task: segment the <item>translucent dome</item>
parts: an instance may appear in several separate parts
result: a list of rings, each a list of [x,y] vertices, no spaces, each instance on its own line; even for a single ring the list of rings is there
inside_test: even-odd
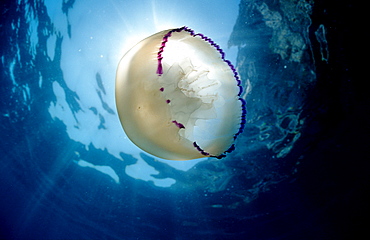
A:
[[[213,41],[201,34],[195,34],[193,30],[183,27],[157,33],[141,41],[125,54],[119,64],[116,77],[116,103],[121,123],[127,136],[139,147],[152,155],[169,160],[186,160],[207,157],[220,157],[234,148],[233,142],[243,129],[245,121],[245,101],[240,97],[242,90],[237,73],[229,61],[225,60],[223,51]]]

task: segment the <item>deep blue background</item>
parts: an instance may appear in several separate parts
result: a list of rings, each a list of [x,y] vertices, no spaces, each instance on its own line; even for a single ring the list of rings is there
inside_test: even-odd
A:
[[[369,209],[367,194],[369,187],[368,160],[369,112],[369,98],[365,92],[364,77],[360,80],[353,75],[356,66],[353,62],[356,50],[352,40],[356,34],[353,23],[354,7],[349,3],[329,4],[328,0],[314,4],[310,33],[317,79],[315,86],[307,90],[307,100],[304,105],[303,114],[307,119],[301,137],[292,150],[278,165],[280,174],[285,172],[288,177],[271,184],[274,175],[258,173],[263,177],[259,183],[247,191],[243,186],[254,185],[241,174],[236,174],[228,184],[234,187],[218,192],[207,192],[202,187],[179,185],[172,188],[158,188],[151,183],[133,179],[118,170],[138,161],[127,154],[125,163],[103,151],[92,147],[87,152],[84,145],[70,139],[62,122],[50,118],[46,108],[55,97],[50,82],[46,81],[43,89],[39,89],[37,80],[40,72],[47,79],[55,79],[63,85],[63,79],[58,56],[52,61],[45,56],[45,37],[39,32],[39,45],[33,66],[24,65],[31,59],[25,39],[27,22],[22,17],[22,6],[14,3],[1,3],[1,56],[4,56],[1,64],[0,107],[1,112],[0,175],[0,238],[5,239],[321,239],[356,239],[355,234],[360,233],[365,224],[365,214]],[[198,164],[190,175],[167,167],[144,155],[143,159],[160,171],[163,176],[173,175],[185,182],[211,178],[208,173],[223,172],[225,167],[206,162]],[[12,90],[15,86],[11,83],[6,61],[7,57],[13,55],[20,48],[22,66],[16,64],[14,72],[19,84],[28,83],[33,94],[32,112],[18,100],[22,98],[21,93]],[[94,164],[111,166],[119,174],[120,184],[116,184],[112,179],[89,168],[82,168],[73,162],[76,151]],[[320,24],[326,25],[330,57],[330,62],[321,61],[320,47],[313,34]],[[250,166],[240,158],[225,160],[225,166],[239,172],[248,172]],[[271,162],[272,153],[260,152],[244,158],[254,158],[267,165]],[[47,15],[42,14],[43,6],[35,4],[40,12],[40,25],[48,25]],[[14,19],[19,19],[21,28],[16,32],[10,27]],[[255,195],[252,189],[265,189]],[[56,56],[61,53],[57,41]],[[296,174],[290,175],[293,168],[297,168]],[[304,159],[296,166],[298,158]],[[255,199],[247,202],[248,196]],[[245,202],[240,200],[241,194]]]

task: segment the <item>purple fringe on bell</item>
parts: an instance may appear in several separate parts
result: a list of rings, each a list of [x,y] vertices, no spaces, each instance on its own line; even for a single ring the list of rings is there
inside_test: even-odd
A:
[[[175,32],[179,32],[184,31],[189,32],[191,36],[195,37],[198,36],[212,45],[220,54],[223,61],[228,64],[233,73],[235,79],[239,88],[239,92],[238,95],[241,102],[242,108],[240,127],[238,131],[234,136],[234,140],[243,132],[246,121],[246,117],[247,111],[246,106],[246,102],[241,96],[243,89],[241,85],[241,81],[237,72],[233,65],[230,61],[225,59],[225,54],[218,44],[217,44],[211,39],[200,33],[196,33],[191,29],[185,26],[171,30],[166,34],[165,34],[162,40],[161,45],[157,54],[158,65],[156,73],[160,76],[163,74],[162,59],[163,59],[162,54],[169,38]],[[199,147],[195,141],[193,145],[200,153],[206,156],[219,158],[219,159],[224,157],[227,155],[223,154],[216,156],[212,156]],[[224,152],[229,153],[236,149],[234,143],[229,149]],[[180,128],[186,128],[182,124],[175,121],[171,121]],[[160,90],[161,91],[165,90],[162,87]]]

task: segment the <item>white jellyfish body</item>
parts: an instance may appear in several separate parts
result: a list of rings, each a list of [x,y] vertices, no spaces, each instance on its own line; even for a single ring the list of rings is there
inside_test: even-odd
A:
[[[120,120],[126,134],[138,147],[153,155],[164,159],[175,160],[186,160],[207,157],[222,157],[224,153],[232,150],[235,138],[242,132],[245,121],[245,101],[240,97],[241,93],[240,81],[234,68],[229,61],[224,59],[224,54],[217,44],[201,34],[194,34],[194,31],[186,27],[158,32],[157,33],[141,41],[125,54],[119,64],[116,77],[116,103]]]

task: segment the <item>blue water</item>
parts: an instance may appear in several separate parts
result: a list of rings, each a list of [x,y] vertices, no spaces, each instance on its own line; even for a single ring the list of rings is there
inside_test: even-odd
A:
[[[360,85],[351,75],[353,65],[349,59],[352,55],[348,38],[349,23],[342,13],[354,10],[350,4],[331,5],[322,0],[319,4],[312,1],[207,1],[154,1],[113,0],[109,1],[26,1],[18,0],[1,2],[1,48],[0,117],[1,121],[0,144],[0,239],[272,239],[352,239],[353,233],[361,228],[363,214],[368,207],[364,188],[368,189],[369,178],[363,161],[366,157],[367,142],[362,138],[369,133],[367,108],[369,102]],[[236,66],[242,80],[248,113],[245,130],[236,143],[236,150],[222,160],[209,158],[182,162],[169,161],[155,158],[143,152],[128,140],[120,125],[114,101],[115,72],[120,59],[127,50],[140,40],[159,31],[185,25],[210,37],[225,50],[226,57]]]

